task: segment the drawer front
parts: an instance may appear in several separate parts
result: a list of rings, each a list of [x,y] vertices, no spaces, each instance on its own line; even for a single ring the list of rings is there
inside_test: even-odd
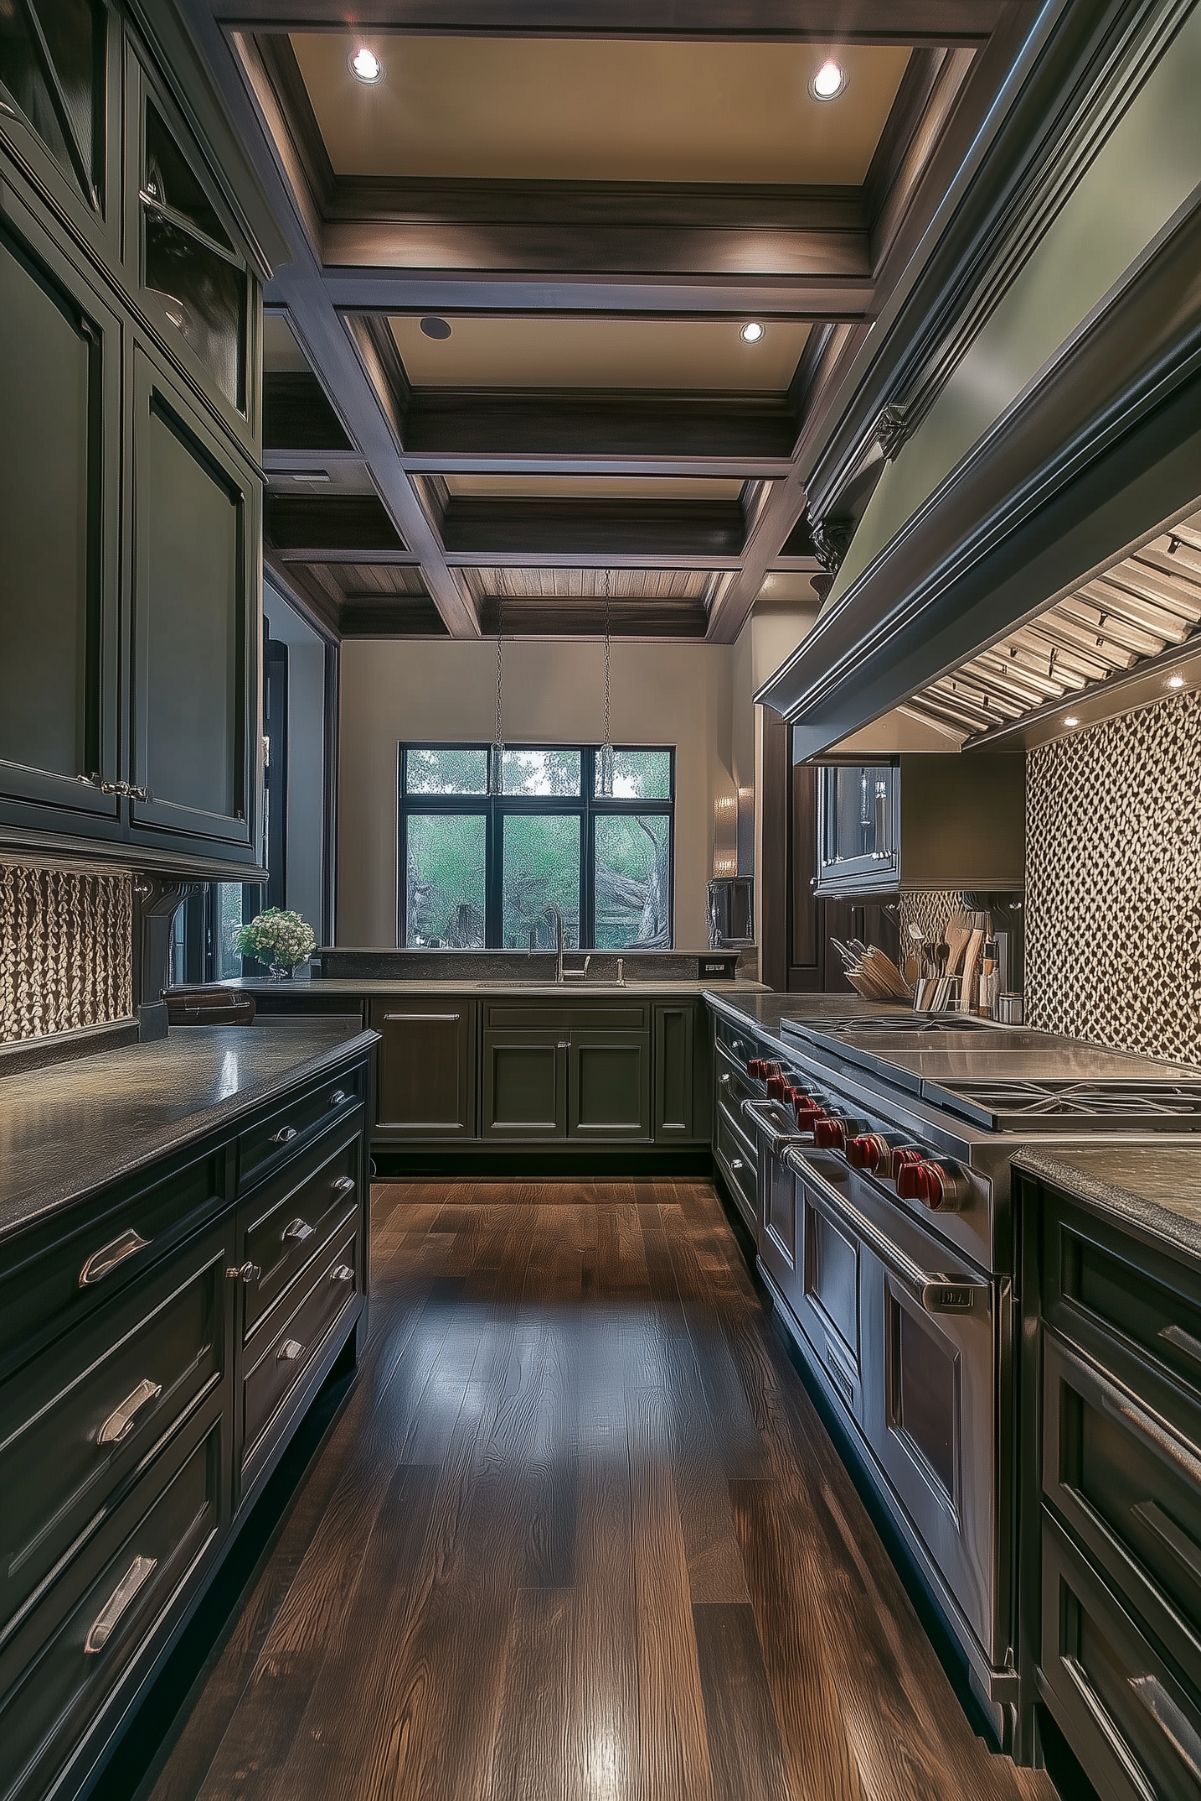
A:
[[[207,1409],[195,1432],[156,1462],[126,1504],[82,1554],[71,1600],[61,1609],[54,1590],[0,1659],[0,1736],[5,1751],[0,1770],[0,1801],[41,1801],[142,1651],[167,1623],[180,1588],[214,1540],[221,1524],[221,1419]]]
[[[1044,1515],[1042,1535],[1042,1596],[1040,1682],[1061,1729],[1093,1784],[1108,1801],[1196,1801],[1201,1774],[1201,1699],[1195,1686],[1187,1682],[1159,1655],[1084,1556],[1048,1514]]]
[[[592,1031],[647,1031],[650,1025],[649,1009],[644,1003],[551,1001],[516,1003],[510,1001],[486,1003],[485,1011],[487,1029],[505,1032],[529,1030],[555,1032],[577,1029]]]
[[[260,1181],[302,1150],[310,1137],[327,1125],[352,1115],[364,1103],[366,1075],[364,1066],[358,1066],[298,1094],[269,1116],[238,1135],[238,1178],[240,1191]]]
[[[342,1133],[324,1134],[318,1144],[290,1164],[239,1208],[237,1267],[245,1272],[244,1336],[248,1339],[279,1298],[319,1252],[357,1194],[361,1152],[358,1132],[348,1138]]]
[[[738,1210],[752,1235],[758,1235],[758,1217],[756,1162],[754,1152],[737,1127],[725,1106],[719,1103],[715,1123],[715,1154],[719,1168],[726,1180]]]
[[[716,1091],[718,1099],[723,1102],[735,1117],[740,1117],[742,1102],[747,1099],[762,1098],[764,1091],[762,1084],[757,1083],[747,1076],[743,1062],[734,1060],[728,1050],[719,1043],[717,1047],[716,1064]]]
[[[262,1345],[244,1380],[244,1425],[243,1476],[250,1472],[273,1440],[271,1428],[278,1419],[290,1394],[337,1324],[363,1290],[360,1217],[357,1208],[341,1222],[330,1248],[318,1261],[318,1269],[311,1282],[298,1285],[303,1290],[292,1305],[286,1297],[264,1330]]]
[[[1081,1211],[1046,1195],[1043,1219],[1044,1316],[1054,1329],[1110,1371],[1194,1443],[1201,1444],[1201,1295],[1180,1264]]]
[[[225,1157],[223,1153],[203,1158],[148,1186],[126,1185],[115,1205],[92,1211],[87,1224],[64,1241],[60,1222],[55,1243],[51,1228],[13,1246],[0,1283],[0,1378],[42,1349],[48,1340],[65,1332],[132,1281],[143,1277],[151,1266],[225,1206]]]
[[[83,1534],[94,1532],[117,1504],[126,1485],[201,1397],[219,1388],[228,1365],[225,1330],[231,1288],[225,1277],[230,1235],[225,1220],[157,1273],[101,1310],[0,1391],[0,1493],[6,1497],[0,1516],[0,1643],[8,1623]]]
[[[717,1012],[713,1014],[715,1041],[741,1068],[748,1059],[764,1054],[763,1050],[753,1029],[748,1026],[736,1025]]]
[[[1044,1338],[1044,1407],[1043,1488],[1071,1529],[1104,1568],[1112,1582],[1201,1686],[1201,1452],[1148,1412],[1132,1396],[1047,1334]]]

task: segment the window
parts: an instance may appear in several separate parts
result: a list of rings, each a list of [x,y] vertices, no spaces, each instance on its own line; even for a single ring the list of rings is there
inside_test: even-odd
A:
[[[672,871],[674,816],[674,750],[622,747],[615,752],[613,798],[596,795],[596,751],[591,747],[505,746],[501,794],[489,794],[489,746],[413,744],[399,747],[399,942],[410,947],[551,949],[555,941],[554,908],[560,910],[570,948],[607,949],[666,947],[672,944]]]

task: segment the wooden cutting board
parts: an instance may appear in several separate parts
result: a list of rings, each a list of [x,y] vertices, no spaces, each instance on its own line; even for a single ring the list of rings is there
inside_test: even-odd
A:
[[[977,929],[971,932],[965,949],[963,971],[960,990],[960,1010],[966,1012],[971,1011],[974,1004],[975,989],[978,978],[978,968],[985,936],[983,930]]]

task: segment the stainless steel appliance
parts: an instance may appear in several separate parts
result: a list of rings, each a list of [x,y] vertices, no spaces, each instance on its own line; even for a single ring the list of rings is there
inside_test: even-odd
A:
[[[742,1109],[759,1146],[759,1267],[797,1329],[794,1335],[821,1388],[847,1424],[848,1440],[907,1542],[965,1655],[973,1682],[1005,1745],[1013,1746],[1020,1702],[1015,1618],[1015,1266],[1010,1164],[1023,1143],[1077,1142],[1103,1132],[1127,1142],[1201,1131],[1201,1071],[983,1022],[926,1020],[897,1014],[783,1023],[780,1056],[748,1060]]]
[[[743,948],[753,945],[755,932],[753,878],[746,876],[713,878],[708,885],[709,944],[711,948]]]

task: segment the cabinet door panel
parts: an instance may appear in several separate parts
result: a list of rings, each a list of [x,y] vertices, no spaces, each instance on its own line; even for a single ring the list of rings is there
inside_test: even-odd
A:
[[[484,1049],[484,1103],[483,1136],[516,1140],[562,1139],[566,1134],[566,1042],[538,1031],[486,1033]]]
[[[686,1002],[681,1004],[657,1003],[654,1016],[654,1134],[657,1141],[707,1142],[710,1134],[710,1095],[711,1085],[708,1019],[704,1003]]]
[[[649,1044],[646,1034],[573,1031],[571,1035],[568,1128],[569,1136],[575,1139],[643,1141],[651,1136]]]
[[[384,1000],[371,1002],[370,1024],[382,1034],[378,1065],[376,1138],[476,1138],[476,1099],[475,1008],[471,1002],[433,997],[424,1003]]]
[[[179,391],[140,354],[135,359],[133,462],[135,676],[133,782],[150,792],[130,805],[133,824],[188,835],[250,844],[253,783],[251,744],[252,702],[257,698],[258,540],[259,497],[255,481],[198,420]]]
[[[118,802],[97,784],[116,778],[115,668],[118,554],[114,472],[119,463],[120,341],[118,324],[15,201],[0,210],[0,385],[6,424],[0,435],[0,542],[4,653],[0,660],[0,792],[18,800],[116,822]]]

